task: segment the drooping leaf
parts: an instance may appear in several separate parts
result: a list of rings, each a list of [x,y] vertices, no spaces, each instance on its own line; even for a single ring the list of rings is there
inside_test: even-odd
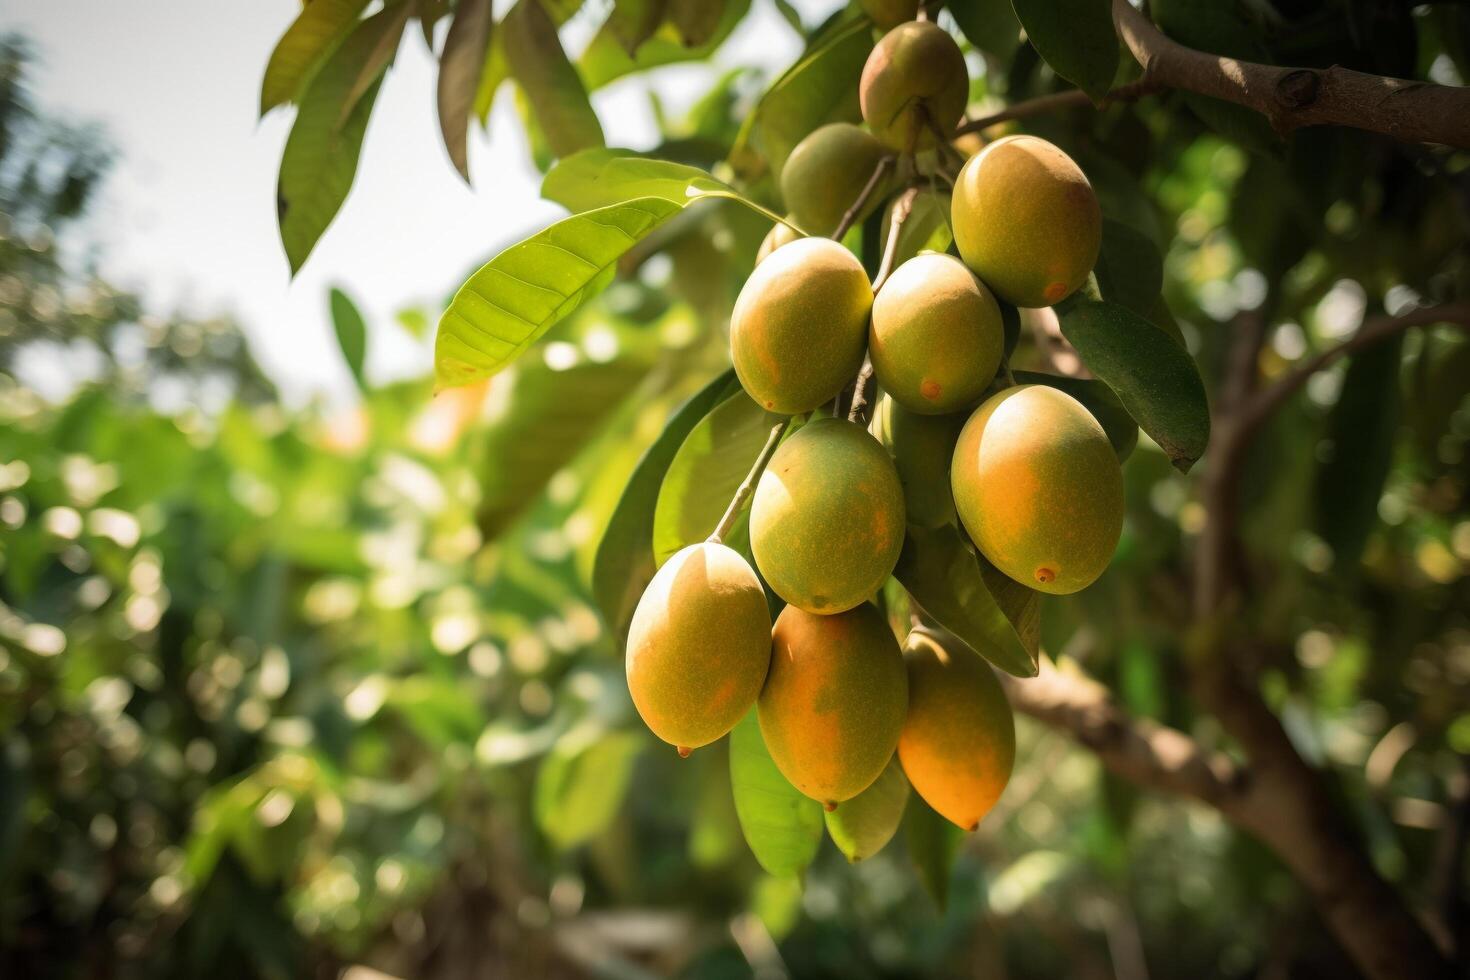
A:
[[[1017,371],[1013,374],[1018,382],[1024,384],[1044,384],[1067,393],[1078,400],[1094,417],[1103,428],[1120,462],[1127,459],[1136,447],[1138,439],[1138,427],[1117,396],[1106,384],[1098,380],[1066,377],[1036,372]]]
[[[976,49],[1005,60],[1010,58],[1020,39],[1020,25],[1009,0],[962,0],[945,5],[966,38]]]
[[[952,525],[931,529],[910,525],[894,575],[917,603],[932,618],[1002,670],[1019,677],[1034,677],[1038,671],[1038,662],[985,584],[977,556]]]
[[[1156,245],[1143,233],[1124,223],[1106,217],[1103,222],[1101,251],[1094,270],[1102,296],[1107,301],[1117,303],[1147,318],[1159,296],[1163,283],[1163,260]]]
[[[567,218],[500,253],[465,282],[440,320],[435,346],[435,380],[439,388],[466,384],[493,375],[520,354],[554,324],[609,284],[618,259],[642,238],[681,209],[659,198],[643,198]]]
[[[789,876],[801,873],[815,856],[821,841],[823,821],[821,804],[803,795],[785,779],[772,759],[763,741],[756,712],[753,707],[730,734],[730,774],[737,815],[743,835],[762,868],[772,875]]]
[[[292,272],[298,271],[340,208],[353,183],[362,142],[386,61],[379,65],[378,73],[363,94],[353,97],[365,64],[391,40],[395,47],[402,30],[402,6],[386,8],[358,24],[312,79],[302,100],[283,153],[278,184],[277,203],[281,237]]]
[[[551,752],[538,771],[534,796],[534,809],[537,825],[555,847],[563,850],[578,846],[599,834],[617,815],[631,783],[633,767],[644,740],[635,733],[622,732],[605,735],[589,745],[579,745],[570,735]]]
[[[904,821],[907,846],[922,883],[941,912],[946,908],[953,866],[963,840],[963,832],[957,826],[938,814],[916,794],[910,794]]]
[[[1186,473],[1208,445],[1210,426],[1209,408],[1199,371],[1189,353],[1164,331],[1125,307],[1112,303],[1075,297],[1057,307],[1062,332],[1091,372],[1110,386],[1137,424],[1163,449],[1177,468]]]
[[[1187,46],[1214,54],[1250,61],[1270,63],[1271,59],[1252,26],[1245,20],[1241,4],[1221,3],[1216,0],[1160,0],[1150,5],[1150,14],[1164,33]],[[1265,117],[1246,107],[1192,93],[1184,93],[1184,100],[1194,114],[1212,129],[1245,148],[1259,152],[1274,152],[1281,144]]]
[[[436,91],[439,122],[446,149],[457,171],[468,181],[467,140],[469,122],[486,64],[494,21],[491,0],[460,0],[449,28],[441,55]]]
[[[393,62],[409,17],[415,8],[413,3],[408,0],[390,0],[380,13],[390,15],[388,25],[377,37],[376,42],[357,65],[357,70],[340,110],[338,125],[344,125],[362,98],[371,90],[375,91],[387,67]]]
[[[699,47],[708,43],[717,33],[723,18],[727,0],[668,0],[668,10],[669,20],[677,31],[683,44],[687,47]]]
[[[484,128],[488,123],[488,118],[496,96],[502,84],[509,78],[510,70],[505,53],[505,31],[492,28],[486,50],[472,109],[474,116]]]
[[[659,27],[665,15],[668,0],[616,0],[606,22],[606,29],[616,37],[630,57],[635,56],[638,49]]]
[[[578,59],[578,65],[588,88],[594,90],[629,74],[668,64],[705,60],[723,43],[749,10],[751,0],[726,0],[723,5],[723,14],[714,33],[703,44],[693,47],[686,46],[673,23],[665,22],[639,46],[636,54],[631,56],[611,24],[604,23]]]
[[[557,33],[556,25],[538,0],[521,0],[506,16],[499,29],[505,33],[504,50],[511,75],[518,83],[553,155],[562,158],[584,148],[603,145],[604,139],[601,125],[588,99],[587,90],[576,68],[567,57]]]
[[[1113,25],[1110,0],[1013,0],[1014,11],[1033,47],[1056,73],[1081,88],[1095,101],[1100,101],[1110,88],[1118,68],[1119,45]]]
[[[545,177],[541,190],[542,196],[565,206],[575,213],[642,198],[656,198],[681,207],[705,198],[721,198],[737,201],[763,214],[769,213],[728,185],[696,167],[646,157],[618,148],[600,148],[582,151],[559,161]]]
[[[889,842],[901,825],[911,790],[895,755],[874,783],[855,797],[840,803],[836,810],[823,814],[829,835],[850,863],[863,860],[876,854]]]
[[[628,481],[598,547],[592,577],[593,594],[611,635],[621,644],[637,602],[656,570],[652,541],[655,510],[663,477],[690,431],[716,406],[739,387],[732,369],[727,369],[682,405],[669,420],[661,433],[645,452]]]
[[[279,105],[298,100],[314,74],[348,34],[367,5],[367,0],[320,0],[305,6],[296,19],[281,37],[271,55],[263,78],[259,112],[262,116]]]
[[[682,547],[705,539],[715,529],[728,504],[781,417],[767,412],[741,390],[721,402],[689,432],[665,473],[655,509],[652,540],[655,559],[659,566]],[[741,515],[736,534],[728,535],[726,543],[740,551],[747,515]],[[789,425],[787,437],[797,428]]]
[[[1018,582],[1001,572],[982,555],[977,555],[977,559],[985,585],[1006,618],[1011,624],[1028,655],[1035,661],[1039,656],[1042,594]]]
[[[1318,533],[1332,548],[1337,569],[1354,568],[1371,532],[1378,522],[1378,504],[1388,475],[1401,414],[1399,372],[1404,336],[1400,334],[1353,355],[1344,376],[1341,393],[1329,419],[1328,433],[1332,455],[1318,470],[1315,495]]]
[[[364,365],[366,349],[366,329],[364,319],[355,304],[342,290],[334,287],[330,292],[329,303],[330,313],[335,335],[344,360],[360,390],[367,391],[364,375]]]

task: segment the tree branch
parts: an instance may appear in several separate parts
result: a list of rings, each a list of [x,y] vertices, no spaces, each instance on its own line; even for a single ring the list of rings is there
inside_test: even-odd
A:
[[[1336,125],[1385,134],[1401,140],[1470,148],[1470,89],[1361,73],[1335,65],[1326,69],[1272,66],[1209,54],[1184,46],[1167,37],[1127,0],[1113,0],[1113,19],[1119,35],[1144,70],[1145,77],[1163,85],[1241,105],[1264,115],[1282,136],[1304,126]]]
[[[989,115],[966,122],[955,130],[955,136],[982,131],[1003,122],[1029,118],[1055,111],[1094,106],[1091,98],[1079,88],[1020,101]],[[1095,107],[1102,108],[1119,103],[1132,102],[1149,95],[1166,90],[1167,86],[1150,77],[1111,90]]]

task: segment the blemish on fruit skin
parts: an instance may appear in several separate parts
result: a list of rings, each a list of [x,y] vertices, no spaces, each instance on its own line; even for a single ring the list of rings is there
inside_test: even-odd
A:
[[[677,746],[676,748],[678,755],[682,758],[687,758],[691,755],[692,749],[687,746]]]
[[[824,801],[823,803],[824,811],[831,812],[836,811],[838,803],[831,801]]]
[[[1054,303],[1059,301],[1067,295],[1067,289],[1065,283],[1059,281],[1048,284],[1044,290],[1044,296],[1049,302]]]
[[[978,828],[979,822],[978,820],[973,822],[966,828],[967,832],[975,832]]]
[[[1046,566],[1038,567],[1035,573],[1035,577],[1037,581],[1043,584],[1048,584],[1055,580],[1056,574],[1054,570]]]
[[[931,379],[926,379],[921,383],[920,390],[921,395],[927,399],[931,400],[936,400],[940,395],[942,391],[941,385],[937,382]]]

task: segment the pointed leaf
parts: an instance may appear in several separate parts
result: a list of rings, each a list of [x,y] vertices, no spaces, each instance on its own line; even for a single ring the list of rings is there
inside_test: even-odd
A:
[[[997,667],[1020,678],[1037,676],[1038,664],[1034,650],[1029,649],[986,586],[977,557],[955,527],[947,526],[931,529],[910,525],[894,575],[926,613]]]
[[[344,359],[360,390],[367,391],[364,375],[364,365],[366,349],[366,329],[364,319],[355,304],[342,290],[334,287],[330,292],[330,313],[335,335]]]
[[[387,3],[381,13],[387,16],[384,29],[379,33],[374,44],[358,64],[357,71],[339,112],[338,125],[344,125],[362,98],[380,81],[386,68],[393,62],[410,14],[414,8],[408,0],[398,0],[398,3]]]
[[[616,0],[604,28],[616,37],[630,57],[635,56],[638,49],[658,28],[663,20],[668,0]]]
[[[362,142],[381,77],[382,65],[366,91],[353,100],[353,93],[364,65],[387,37],[401,35],[401,8],[388,8],[360,23],[317,73],[303,97],[283,153],[278,184],[278,218],[282,241],[293,273],[298,271],[340,208],[353,183]]]
[[[829,836],[851,863],[863,860],[879,852],[892,838],[903,821],[910,788],[895,755],[874,783],[855,797],[839,804],[836,810],[824,814]]]
[[[727,369],[682,405],[640,459],[619,500],[598,547],[592,577],[593,594],[610,633],[621,647],[636,603],[656,570],[652,541],[655,510],[661,485],[668,469],[689,432],[722,400],[739,389],[733,369]]]
[[[505,33],[504,50],[512,77],[516,79],[553,154],[562,157],[591,146],[602,146],[604,141],[601,125],[589,102],[586,89],[576,69],[568,59],[557,34],[556,25],[538,0],[521,0],[505,17],[500,29]]]
[[[737,201],[761,214],[770,215],[768,211],[746,198],[733,188],[697,167],[644,157],[626,149],[598,148],[579,152],[558,162],[543,180],[541,195],[578,212],[647,197],[658,198],[681,207],[703,198],[722,198]]]
[[[750,0],[726,0],[723,5],[723,14],[714,33],[702,44],[692,47],[685,45],[675,25],[666,22],[638,46],[637,53],[631,56],[611,21],[604,23],[577,60],[588,89],[596,89],[629,74],[668,64],[706,60],[724,42],[750,9]]]
[[[1074,297],[1056,308],[1062,332],[1091,372],[1110,386],[1138,425],[1164,450],[1176,467],[1186,473],[1208,445],[1210,425],[1209,406],[1197,366],[1189,353],[1164,331],[1127,308],[1114,303]]]
[[[726,0],[669,0],[669,20],[678,32],[681,41],[687,48],[700,47],[709,42],[717,33],[723,19]]]
[[[822,807],[818,802],[803,795],[785,779],[772,759],[763,741],[756,711],[753,707],[730,734],[730,772],[737,816],[744,836],[761,867],[774,876],[798,875],[812,862],[820,844],[823,826]]]
[[[314,74],[348,34],[367,5],[367,0],[319,0],[303,7],[302,11],[279,40],[271,55],[263,78],[259,112],[262,116],[279,105],[298,100]]]
[[[469,121],[487,59],[493,25],[491,0],[460,0],[450,25],[441,57],[437,85],[437,105],[441,132],[452,163],[464,178],[468,181],[467,136]]]
[[[945,911],[954,863],[963,841],[963,832],[954,824],[938,814],[916,794],[910,794],[905,820],[905,834],[910,856],[925,888],[941,912]]]
[[[1119,44],[1113,25],[1110,0],[1013,0],[1014,11],[1035,50],[1056,73],[1081,88],[1095,101],[1100,101],[1110,88],[1118,69]]]
[[[496,373],[538,339],[545,331],[607,285],[613,276],[618,259],[647,234],[681,209],[658,198],[644,198],[566,218],[500,253],[464,283],[441,318],[435,344],[435,377],[438,388],[467,384]]]

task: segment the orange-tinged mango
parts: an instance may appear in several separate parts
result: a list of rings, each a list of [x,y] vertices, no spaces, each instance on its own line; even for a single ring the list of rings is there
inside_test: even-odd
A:
[[[1052,594],[1071,594],[1091,584],[1109,564],[1121,533],[1124,505],[1121,469],[1106,434],[1094,417],[1074,398],[1052,387],[1024,384],[1001,391],[984,402],[967,421],[957,443],[951,465],[951,485],[958,514],[972,540],[990,562],[1011,578],[1033,589]]]
[[[969,81],[963,54],[952,36],[932,22],[913,21],[897,25],[878,42],[865,64],[858,87],[862,117],[878,140],[900,152],[930,147],[934,142],[934,134],[925,121],[925,114],[942,133],[951,133],[964,113],[968,99]]]
[[[909,633],[903,655],[908,677],[908,710],[897,749],[904,773],[919,796],[943,817],[971,832],[998,801],[1011,775],[1016,754],[1013,712],[990,666],[980,656],[949,635],[919,627]]]
[[[857,201],[880,161],[889,151],[874,136],[852,123],[838,122],[819,127],[800,141],[787,158],[781,169],[780,184],[783,200],[801,228],[810,234],[832,235],[846,212]],[[882,186],[871,194],[855,220],[860,221],[873,211],[886,195]]]
[[[882,614],[872,604],[864,604],[840,614],[820,617],[790,605],[779,615],[772,631],[772,665],[758,702],[758,717],[767,748],[783,775],[802,793],[823,803],[829,810],[862,792],[878,778],[891,758],[907,713],[907,680],[900,649]]]
[[[833,614],[848,610],[873,597],[893,570],[905,539],[903,489],[888,453],[867,431],[853,422],[822,417],[805,426],[779,446],[756,487],[750,510],[750,537],[756,564],[768,585],[785,601],[814,614]]]
[[[813,237],[796,240],[771,252],[751,273],[737,299],[731,317],[731,354],[736,373],[748,394],[766,410],[787,415],[811,410],[834,398],[861,367],[873,294],[867,275],[853,254],[831,239]]]
[[[754,571],[741,555],[725,545],[705,542],[689,545],[671,556],[656,574],[635,608],[628,635],[626,669],[629,688],[639,714],[655,735],[686,753],[725,735],[753,705],[764,683],[770,660],[770,618],[765,593]]]
[[[1095,193],[1083,172],[1068,155],[1045,139],[1020,134],[996,140],[965,162],[952,194],[952,224],[958,249],[966,264],[999,296],[1017,307],[1054,306],[1084,284],[1097,259],[1101,242],[1102,215]]]
[[[875,375],[884,391],[908,410],[922,414],[943,414],[957,411],[973,403],[991,383],[1000,364],[1004,341],[1001,311],[990,291],[956,258],[939,252],[912,257],[892,272],[875,299],[870,322],[869,351]]]
[[[929,529],[955,523],[956,517],[949,473],[955,444],[968,416],[963,414],[926,415],[910,412],[884,393],[876,403],[870,430],[890,454],[903,489],[907,523]]]

